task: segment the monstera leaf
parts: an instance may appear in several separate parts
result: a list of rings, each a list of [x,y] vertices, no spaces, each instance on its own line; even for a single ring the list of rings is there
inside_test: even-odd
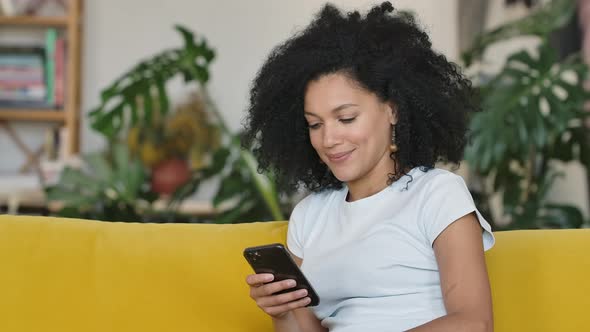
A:
[[[168,81],[178,75],[182,75],[186,83],[193,81],[203,84],[209,80],[209,64],[214,58],[215,54],[213,50],[209,48],[205,39],[195,40],[194,35],[184,27],[176,26],[177,30],[181,33],[185,44],[183,48],[167,50],[139,63],[129,71],[123,74],[101,93],[101,104],[89,113],[92,128],[96,130],[112,141],[124,129],[137,124],[142,121],[150,123],[157,112],[164,116],[169,110],[169,101],[165,86]]]
[[[559,64],[555,51],[547,44],[541,44],[537,50],[538,55],[533,55],[527,51],[521,51],[509,57],[503,70],[496,77],[481,88],[484,112],[476,114],[472,120],[473,144],[466,150],[466,160],[482,174],[487,175],[499,165],[506,164],[513,160],[523,165],[530,162],[531,153],[543,151],[565,154],[563,140],[566,136],[569,141],[569,154],[573,154],[578,147],[586,144],[583,137],[575,133],[581,130],[586,113],[582,110],[582,105],[588,96],[580,84],[588,69],[575,56]]]
[[[549,42],[552,33],[569,23],[575,14],[576,0],[552,0],[528,16],[485,33],[476,40],[472,49],[462,55],[467,66],[479,59],[490,45],[518,36],[534,36],[539,43],[534,51],[519,50],[510,55],[498,73],[484,73],[480,70],[475,73],[480,79],[478,88],[481,96],[483,112],[475,114],[471,120],[471,144],[466,148],[465,157],[480,185],[475,197],[484,202],[483,206],[491,206],[490,201],[493,196],[501,197],[503,222],[495,221],[496,229],[548,228],[579,227],[587,223],[577,207],[549,202],[548,193],[561,173],[556,171],[553,161],[580,161],[586,168],[590,167],[590,150],[588,130],[584,125],[589,113],[583,110],[583,105],[590,96],[584,89],[582,83],[587,77],[587,67],[576,53],[562,60]]]

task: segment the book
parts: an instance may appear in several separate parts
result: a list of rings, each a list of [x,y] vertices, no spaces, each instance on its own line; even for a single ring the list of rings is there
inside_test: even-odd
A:
[[[45,108],[47,92],[46,87],[44,62],[45,64],[45,57],[43,48],[34,46],[0,46],[0,106],[5,107],[38,107]]]
[[[61,37],[56,40],[55,59],[55,87],[54,91],[55,95],[55,104],[59,107],[64,106],[65,94],[65,70],[66,66],[65,61],[65,49],[66,47],[65,38]]]
[[[47,104],[51,105],[55,105],[55,58],[57,35],[57,30],[53,28],[49,28],[46,32],[45,43],[45,58],[46,62],[45,66],[46,72],[46,87],[47,91],[46,100]]]

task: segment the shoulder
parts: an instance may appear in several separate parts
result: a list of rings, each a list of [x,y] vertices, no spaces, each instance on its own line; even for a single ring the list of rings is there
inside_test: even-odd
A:
[[[446,194],[452,194],[458,192],[468,192],[465,182],[461,176],[447,170],[439,168],[433,168],[426,171],[419,170],[411,173],[412,177],[410,181],[409,188],[413,187],[414,190],[418,191],[427,198],[431,195],[437,193]]]
[[[459,179],[462,179],[462,177],[450,171],[440,168],[433,168],[425,172],[425,178],[430,182],[437,182],[451,181]]]
[[[417,181],[420,184],[417,186],[418,209],[423,220],[431,222],[435,219],[435,215],[441,215],[447,213],[456,214],[452,211],[461,211],[474,208],[474,201],[464,180],[461,176],[444,169],[434,168],[424,173]]]

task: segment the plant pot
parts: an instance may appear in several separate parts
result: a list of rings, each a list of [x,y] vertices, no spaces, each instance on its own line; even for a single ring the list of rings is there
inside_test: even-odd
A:
[[[187,161],[177,158],[173,159],[169,159],[157,164],[152,169],[151,185],[152,191],[162,195],[170,195],[177,189],[188,181],[189,181],[191,173],[190,168]]]

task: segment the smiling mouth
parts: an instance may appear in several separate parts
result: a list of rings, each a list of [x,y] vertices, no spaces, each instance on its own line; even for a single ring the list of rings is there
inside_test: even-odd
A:
[[[345,160],[354,150],[351,150],[351,151],[333,154],[329,154],[327,155],[328,159],[332,162],[337,162]]]

